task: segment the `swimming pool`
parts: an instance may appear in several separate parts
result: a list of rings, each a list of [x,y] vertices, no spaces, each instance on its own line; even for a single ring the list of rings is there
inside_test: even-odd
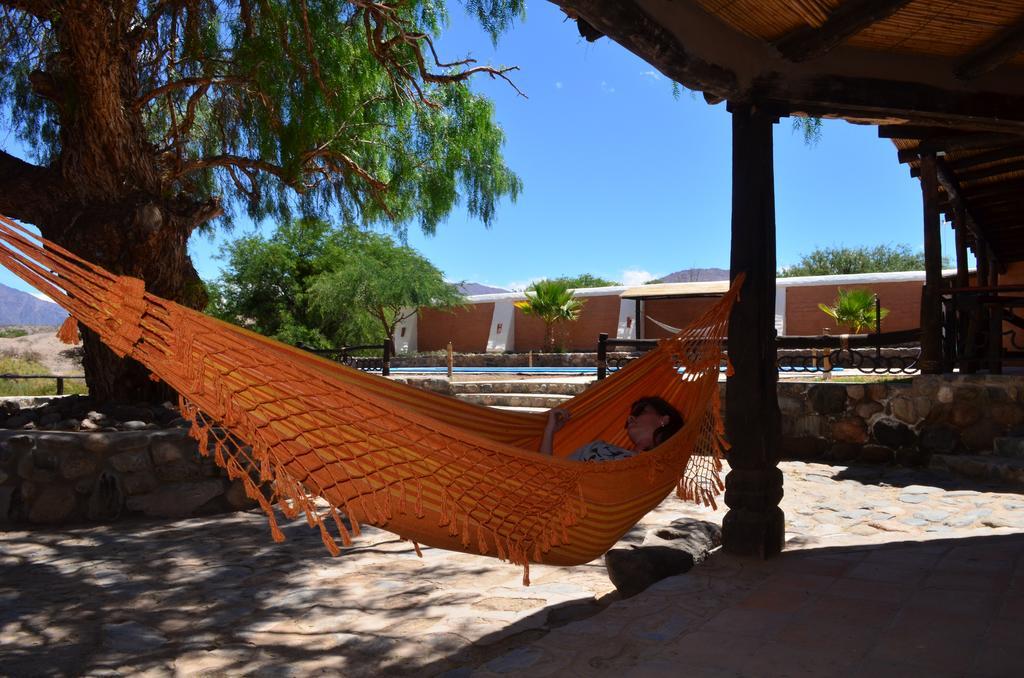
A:
[[[563,375],[596,375],[597,367],[454,367],[452,372],[462,374],[529,374],[544,375],[548,374]],[[447,368],[442,366],[433,367],[391,367],[390,372],[394,374],[447,374]],[[799,368],[783,367],[779,369],[780,373],[821,373],[821,368]],[[839,367],[833,367],[831,372],[842,372],[845,368]],[[609,368],[608,372],[613,372],[618,368]],[[723,366],[720,371],[726,371]]]

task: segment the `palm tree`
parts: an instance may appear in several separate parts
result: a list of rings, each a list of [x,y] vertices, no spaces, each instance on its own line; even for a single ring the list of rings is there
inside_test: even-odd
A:
[[[540,318],[545,324],[545,348],[548,352],[554,349],[554,332],[556,324],[563,321],[574,321],[579,317],[584,302],[576,298],[565,282],[554,280],[542,280],[534,283],[526,290],[527,300],[516,302],[515,306],[528,315],[534,315]]]
[[[821,310],[835,320],[839,326],[849,326],[856,335],[864,327],[873,327],[875,323],[875,310],[876,296],[873,292],[863,289],[846,290],[839,288],[837,297],[832,307],[822,303],[818,305]],[[889,313],[889,309],[881,308],[879,312],[879,318],[884,319]]]

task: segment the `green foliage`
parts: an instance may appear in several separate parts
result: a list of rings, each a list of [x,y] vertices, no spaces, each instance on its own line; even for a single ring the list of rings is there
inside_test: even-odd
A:
[[[428,41],[439,38],[448,18],[444,0],[375,3],[364,0],[267,0],[257,3],[171,2],[144,1],[102,11],[112,40],[129,35],[122,61],[136,67],[127,101],[117,101],[118,92],[89,92],[89,80],[60,81],[61,107],[34,92],[29,74],[35,69],[63,79],[63,70],[86,72],[90,66],[54,30],[64,18],[42,19],[14,9],[20,3],[0,2],[0,118],[8,117],[17,136],[39,162],[62,156],[63,127],[79,99],[114,98],[111,109],[140,115],[146,143],[161,171],[164,196],[186,195],[197,201],[221,195],[229,216],[241,209],[257,220],[269,216],[287,220],[296,210],[308,215],[341,216],[344,223],[385,223],[404,235],[408,223],[416,222],[429,234],[459,202],[487,225],[493,221],[497,204],[504,196],[515,200],[522,184],[501,157],[504,134],[495,122],[491,102],[472,92],[466,81],[476,64],[453,57],[437,64]],[[462,2],[494,40],[525,12],[524,0],[466,0]],[[107,4],[94,0],[90,12]],[[78,46],[77,52],[88,54],[89,46]]]
[[[555,280],[542,280],[534,283],[526,290],[527,300],[516,302],[515,306],[528,315],[534,315],[540,318],[545,324],[545,348],[549,351],[554,350],[554,330],[558,323],[575,321],[581,313],[584,301],[576,298],[574,294],[564,282]]]
[[[821,118],[813,117],[805,117],[793,116],[791,127],[793,131],[802,134],[806,146],[815,147],[820,142],[822,135],[822,122]]]
[[[221,255],[228,263],[222,278],[209,286],[211,301],[207,313],[293,345],[300,342],[319,347],[376,343],[392,337],[397,324],[420,306],[447,307],[461,303],[462,298],[434,266],[411,248],[396,245],[390,237],[350,227],[335,229],[320,219],[304,219],[282,223],[268,239],[257,235],[240,238],[226,245]]]
[[[28,331],[20,328],[4,327],[0,329],[0,338],[16,338],[26,336],[28,335]]]
[[[834,319],[840,327],[849,327],[855,335],[865,328],[874,329],[876,321],[876,294],[867,289],[856,289],[846,290],[839,288],[837,297],[832,306],[819,302],[819,308],[825,313]],[[879,319],[884,320],[890,312],[887,308],[881,308],[878,313]]]
[[[0,397],[11,396],[31,396],[56,395],[56,379],[0,379]],[[47,375],[53,373],[47,366],[39,361],[37,354],[17,354],[3,351],[0,355],[0,374],[25,375]],[[64,383],[64,393],[69,394],[84,394],[88,391],[83,380],[67,379]]]
[[[843,247],[818,248],[803,256],[796,265],[784,268],[777,275],[781,277],[871,273],[878,272],[919,271],[924,269],[924,253],[914,253],[910,246],[905,244],[855,248]],[[948,260],[943,258],[943,266],[948,267]]]
[[[573,277],[565,276],[552,279],[549,281],[563,283],[570,289],[575,289],[601,287],[617,286],[621,283],[587,273],[584,273]]]

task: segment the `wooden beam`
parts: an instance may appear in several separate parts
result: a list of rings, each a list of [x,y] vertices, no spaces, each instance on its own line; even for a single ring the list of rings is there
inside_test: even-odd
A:
[[[937,206],[939,187],[935,155],[927,154],[921,157],[921,180],[924,232],[925,281],[920,312],[921,342],[921,354],[919,362],[921,372],[925,374],[941,373],[942,361],[942,318],[941,309],[942,263],[940,221]]]
[[[795,62],[799,62],[819,57],[871,25],[890,16],[912,0],[847,0],[831,13],[820,28],[806,27],[791,32],[773,43],[785,59]]]
[[[1024,14],[1016,22],[999,33],[994,39],[982,44],[963,58],[954,68],[954,75],[963,80],[971,80],[998,67],[1011,59],[1024,50]]]
[[[989,166],[956,171],[957,178],[961,185],[970,182],[1024,171],[1024,160],[1004,163]]]
[[[775,303],[776,239],[772,129],[776,117],[748,105],[730,105],[732,124],[732,206],[730,276],[734,281],[742,272],[745,276],[741,294],[729,318],[728,351],[734,369],[727,378],[726,431],[731,447],[727,454],[730,470],[726,480],[725,504],[730,508],[722,522],[722,547],[731,553],[764,558],[780,553],[784,542],[785,517],[778,505],[782,498],[782,475],[777,466],[781,417],[778,402],[774,315]]]
[[[978,240],[986,239],[987,234],[986,227],[976,219],[969,203],[966,199],[953,171],[947,165],[944,158],[935,157],[935,170],[936,180],[952,201],[963,210],[965,222]],[[925,181],[922,176],[922,183]]]
[[[956,170],[1001,161],[1012,158],[1019,158],[1024,159],[1024,141],[1007,144],[1001,147],[967,156],[961,157],[955,160],[951,159],[946,160],[952,168]]]
[[[1001,181],[990,182],[972,187],[963,187],[962,191],[965,198],[973,202],[976,199],[982,199],[992,196],[1015,195],[1020,195],[1024,194],[1024,178],[1012,178]]]

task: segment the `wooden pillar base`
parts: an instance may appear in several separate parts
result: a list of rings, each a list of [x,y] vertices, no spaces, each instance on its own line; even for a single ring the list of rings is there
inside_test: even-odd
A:
[[[785,514],[778,506],[783,496],[783,473],[776,467],[755,469],[734,469],[727,475],[725,501],[730,508],[723,520],[723,546],[725,550],[736,555],[764,558],[781,553],[785,539]]]

